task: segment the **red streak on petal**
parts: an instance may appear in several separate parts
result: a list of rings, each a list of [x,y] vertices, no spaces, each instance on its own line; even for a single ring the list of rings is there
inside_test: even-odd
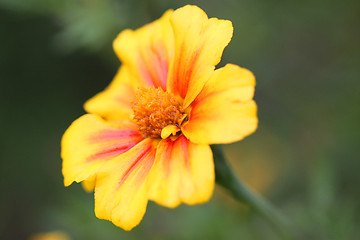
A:
[[[180,51],[180,55],[178,59],[177,69],[176,69],[174,85],[177,89],[176,93],[177,91],[183,99],[186,95],[187,94],[190,81],[196,64],[199,57],[201,51],[201,47],[195,52],[192,55],[189,61],[182,56],[184,51],[184,44],[183,44]],[[185,69],[181,69],[185,66]],[[180,73],[181,71],[181,75],[180,77]]]
[[[142,153],[139,154],[136,158],[136,159],[127,170],[122,177],[119,183],[118,187],[120,187],[127,178],[129,175],[143,159],[150,153],[150,148],[151,150],[152,146],[146,146],[148,147],[144,149]]]
[[[180,50],[180,54],[178,58],[177,60],[176,58],[177,66],[175,70],[174,69],[174,74],[173,85],[174,89],[173,89],[175,93],[179,93],[181,97],[185,98],[184,97],[181,93],[182,91],[181,92],[182,85],[180,85],[180,74],[179,72],[181,68],[182,59],[183,59],[184,48],[184,44],[182,44]]]
[[[191,171],[190,162],[190,158],[188,148],[189,148],[188,144],[188,140],[182,135],[179,139],[179,142],[182,153],[183,151],[184,161],[185,167],[190,171]]]
[[[139,69],[143,78],[143,79],[148,86],[150,86],[150,87],[155,85],[156,87],[156,84],[153,79],[153,78],[146,65],[145,61],[140,54],[138,63]]]
[[[149,86],[153,86],[160,87],[164,90],[166,90],[166,86],[168,71],[168,61],[166,57],[164,47],[161,42],[157,42],[151,44],[146,50],[146,52],[139,52],[138,63],[141,74],[145,81]]]
[[[154,69],[159,80],[159,84],[161,88],[162,87],[163,90],[166,91],[167,80],[168,70],[168,61],[166,57],[164,48],[163,44],[160,43],[162,42],[158,42],[156,45],[152,45],[152,50],[154,53],[154,58],[156,58],[156,63],[153,69]]]
[[[110,158],[110,157],[114,157],[115,155],[119,155],[127,151],[135,145],[135,143],[133,144],[126,145],[124,146],[116,147],[109,149],[103,151],[95,154],[89,157],[86,161],[89,162],[96,160],[106,160]]]
[[[94,135],[89,139],[91,143],[95,143],[108,141],[119,140],[128,138],[129,140],[132,138],[138,139],[139,140],[135,142],[137,142],[141,140],[141,135],[137,132],[139,131],[128,129],[130,130],[107,130],[103,131],[98,134]]]
[[[163,152],[164,150],[162,157],[162,165],[164,166],[165,170],[165,174],[166,178],[170,175],[171,171],[171,154],[173,151],[174,147],[174,143],[172,140],[168,139],[162,141],[166,142],[166,147],[162,148]]]

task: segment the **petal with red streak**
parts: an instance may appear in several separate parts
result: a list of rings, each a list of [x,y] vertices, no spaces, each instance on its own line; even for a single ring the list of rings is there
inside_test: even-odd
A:
[[[135,31],[128,29],[120,33],[113,43],[114,50],[123,64],[127,65],[132,73],[145,85],[150,86],[162,87],[163,90],[166,90],[167,79],[169,63],[173,56],[173,35],[169,20],[172,10],[169,10],[159,19]]]
[[[161,140],[158,146],[155,162],[149,178],[149,182],[150,190],[149,195],[150,199],[162,205],[169,207],[175,207],[181,203],[192,204],[202,203],[208,201],[213,192],[215,182],[214,167],[211,149],[208,145],[200,145],[192,143],[182,135],[174,141],[169,138]]]
[[[170,66],[168,82],[168,90],[184,99],[184,106],[187,107],[195,98],[202,88],[204,84],[210,76],[219,62],[223,51],[231,39],[233,31],[232,23],[227,20],[220,20],[216,18],[208,18],[205,12],[196,6],[187,5],[174,11],[170,19],[171,24],[174,32],[175,48],[175,56]]]
[[[95,190],[95,213],[98,218],[112,221],[116,225],[126,230],[130,230],[134,227],[139,224],[145,213],[148,200],[148,188],[147,181],[149,172],[155,159],[156,143],[151,139],[145,139],[130,150],[124,154],[112,160],[105,165],[97,176]]]
[[[202,144],[221,144],[234,142],[242,139],[256,130],[257,126],[257,107],[255,103],[252,99],[254,94],[255,78],[253,74],[248,70],[232,64],[229,64],[224,67],[216,70],[192,104],[191,103],[189,121],[182,126],[182,131],[191,142]]]
[[[64,183],[66,187],[74,181],[79,182],[87,180],[90,185],[99,170],[100,170],[104,163],[115,157],[120,155],[130,149],[144,138],[139,134],[137,125],[126,121],[118,122],[107,122],[98,116],[90,114],[86,114],[73,122],[69,128],[66,131],[62,139],[62,147],[61,156],[63,160],[63,166],[62,170],[64,178]],[[92,189],[89,186],[88,190]]]

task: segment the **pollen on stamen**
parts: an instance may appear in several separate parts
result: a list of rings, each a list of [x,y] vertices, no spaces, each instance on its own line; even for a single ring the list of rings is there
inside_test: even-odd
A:
[[[138,124],[140,132],[144,137],[149,138],[160,138],[162,129],[168,125],[172,125],[181,126],[181,125],[186,117],[184,110],[181,103],[179,102],[173,94],[164,91],[160,88],[151,87],[149,88],[139,88],[135,94],[135,98],[132,103],[132,107],[134,114],[134,121]]]

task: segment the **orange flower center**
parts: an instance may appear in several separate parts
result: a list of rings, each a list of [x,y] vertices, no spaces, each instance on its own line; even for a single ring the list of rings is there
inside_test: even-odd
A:
[[[164,91],[160,88],[150,87],[152,88],[139,88],[135,95],[135,99],[132,103],[132,107],[134,114],[134,121],[138,124],[140,132],[144,137],[149,138],[157,138],[161,137],[161,133],[162,129],[169,125],[173,125],[179,128],[183,122],[187,115],[185,113],[181,103],[179,102],[173,94]]]

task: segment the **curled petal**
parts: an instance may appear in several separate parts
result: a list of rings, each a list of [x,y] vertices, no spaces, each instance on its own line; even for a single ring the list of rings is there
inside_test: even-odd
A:
[[[63,173],[65,186],[70,185],[73,181],[80,182],[85,180],[89,181],[84,185],[87,185],[86,189],[90,190],[97,172],[99,171],[105,162],[127,151],[143,139],[143,138],[138,132],[137,125],[126,121],[120,122],[107,122],[98,116],[90,114],[86,114],[73,122],[71,126],[66,131],[62,139],[62,147],[61,156],[63,160]]]
[[[229,143],[240,140],[255,131],[257,127],[257,108],[255,103],[252,99],[254,93],[255,79],[254,75],[248,70],[232,64],[229,64],[224,67],[215,71],[213,75],[209,80],[191,105],[191,109],[189,121],[183,125],[182,130],[186,137],[195,143],[208,144],[218,144]]]
[[[215,182],[214,167],[211,149],[208,145],[200,145],[192,143],[182,135],[174,141],[169,138],[161,140],[158,146],[155,162],[149,177],[149,182],[150,190],[149,195],[150,199],[162,205],[169,207],[175,207],[181,203],[192,204],[202,203],[208,201],[212,194]]]
[[[86,192],[92,192],[94,190],[95,186],[95,184],[96,176],[94,176],[92,177],[87,179],[81,182],[82,186]]]
[[[169,125],[165,127],[161,130],[161,138],[164,139],[170,136],[171,135],[175,136],[180,130],[180,128],[175,125]]]
[[[87,112],[99,115],[108,120],[129,120],[132,113],[131,106],[130,102],[134,99],[134,93],[136,88],[138,84],[136,80],[130,73],[127,67],[121,66],[119,70],[114,79],[108,87],[103,91],[99,93],[85,103],[84,107]]]
[[[95,213],[98,218],[112,221],[116,225],[126,230],[130,230],[134,227],[139,224],[145,213],[148,200],[147,180],[148,174],[153,164],[155,157],[156,147],[153,139],[145,139],[130,150],[124,154],[109,162],[103,167],[101,172],[97,175],[95,191]]]
[[[130,71],[136,76],[143,85],[160,87],[164,90],[166,90],[166,86],[169,62],[173,55],[173,35],[169,20],[172,10],[169,10],[158,20],[143,27],[135,31],[129,29],[120,33],[113,43],[114,50],[122,62],[129,67]]]
[[[188,5],[177,10],[173,13],[170,19],[174,33],[175,45],[175,55],[170,68],[168,84],[168,90],[180,96],[184,99],[184,107],[187,107],[194,99],[200,91],[205,83],[212,73],[215,67],[219,63],[223,51],[231,39],[233,31],[232,23],[227,20],[220,20],[216,18],[209,19],[204,11],[197,7]]]

